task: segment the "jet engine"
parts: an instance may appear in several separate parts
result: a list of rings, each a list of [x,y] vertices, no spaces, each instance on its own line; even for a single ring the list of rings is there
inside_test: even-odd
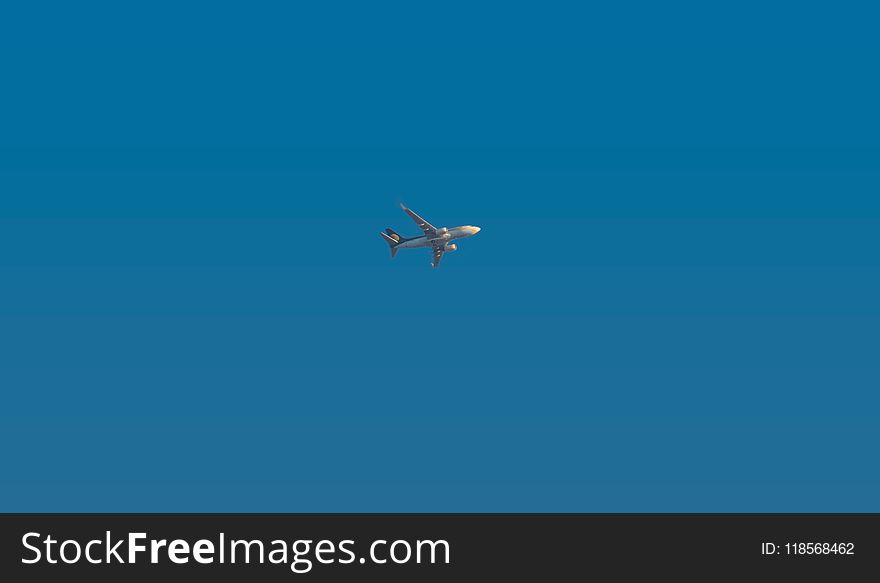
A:
[[[436,229],[436,235],[438,236],[442,236],[448,233],[448,228],[445,227],[443,228]]]
[[[456,250],[458,245],[454,244],[448,244],[444,247],[445,252],[451,252]]]

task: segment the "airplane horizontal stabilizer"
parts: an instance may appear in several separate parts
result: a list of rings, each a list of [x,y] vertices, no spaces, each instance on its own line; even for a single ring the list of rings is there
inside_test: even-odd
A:
[[[395,256],[398,249],[397,248],[400,242],[400,236],[395,233],[390,229],[386,229],[387,232],[388,230],[391,234],[384,232],[380,232],[380,235],[389,243],[391,255],[392,259]]]

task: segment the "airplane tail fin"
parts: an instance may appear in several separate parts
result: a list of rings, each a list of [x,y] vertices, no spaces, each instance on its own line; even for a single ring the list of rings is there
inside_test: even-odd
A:
[[[401,236],[392,229],[386,227],[385,232],[381,232],[380,235],[389,243],[391,255],[392,259],[395,256],[398,250],[397,247],[403,240]]]

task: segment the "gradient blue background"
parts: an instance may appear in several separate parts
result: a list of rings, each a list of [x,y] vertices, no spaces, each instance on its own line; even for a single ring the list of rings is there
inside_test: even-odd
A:
[[[481,3],[34,3],[0,10],[0,511],[878,511],[880,420],[880,136],[877,13],[864,2]],[[437,225],[476,224],[484,229],[432,271],[427,251],[401,252],[393,262],[377,232],[388,225],[410,235],[417,229],[395,205],[401,199]]]

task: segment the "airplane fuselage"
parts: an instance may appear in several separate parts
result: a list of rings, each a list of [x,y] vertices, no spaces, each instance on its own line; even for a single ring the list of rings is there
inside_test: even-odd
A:
[[[438,229],[436,237],[430,238],[425,236],[421,236],[405,240],[398,245],[399,248],[423,248],[432,247],[436,244],[442,244],[444,245],[457,239],[468,237],[477,233],[481,229],[471,226],[460,226],[443,229]]]

